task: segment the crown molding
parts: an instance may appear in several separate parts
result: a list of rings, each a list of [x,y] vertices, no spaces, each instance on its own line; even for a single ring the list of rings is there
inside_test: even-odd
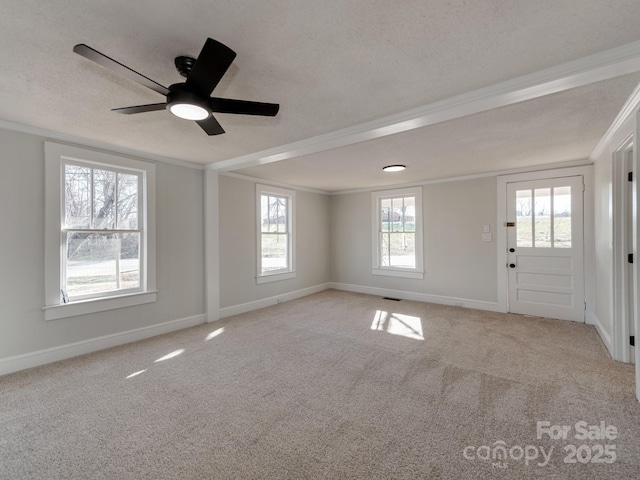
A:
[[[505,106],[605,80],[640,70],[640,41],[638,41],[506,81],[372,121],[320,135],[251,154],[209,164],[204,168],[215,171],[227,172],[243,168],[271,163],[357,143],[411,130]]]
[[[199,170],[204,170],[205,166],[203,165],[153,154],[134,149],[119,147],[114,145],[87,139],[71,135],[40,128],[28,126],[3,120],[0,120],[0,128],[6,130],[29,134],[42,137],[48,139],[96,149],[112,153],[116,153],[133,157],[181,166]]]
[[[640,84],[638,84],[623,106],[611,125],[605,134],[598,143],[589,157],[591,159],[596,159],[605,152],[609,145],[615,135],[625,122],[640,109]]]

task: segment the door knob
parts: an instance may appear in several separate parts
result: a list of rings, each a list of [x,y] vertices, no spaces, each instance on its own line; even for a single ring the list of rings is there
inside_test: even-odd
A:
[[[510,248],[509,251],[510,252],[512,253],[516,251],[515,250],[514,248]]]
[[[512,263],[510,264],[509,265],[510,268],[514,268],[517,266],[513,263]]]

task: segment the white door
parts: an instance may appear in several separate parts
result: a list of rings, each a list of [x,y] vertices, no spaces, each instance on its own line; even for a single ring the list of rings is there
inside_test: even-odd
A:
[[[508,298],[509,312],[583,322],[585,311],[583,249],[583,176],[566,177],[507,183],[507,242]]]

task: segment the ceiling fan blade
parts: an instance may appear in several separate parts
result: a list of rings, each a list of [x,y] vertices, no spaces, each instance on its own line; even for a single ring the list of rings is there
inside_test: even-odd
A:
[[[207,134],[211,136],[213,135],[217,135],[225,133],[224,129],[221,126],[213,116],[209,116],[209,117],[203,120],[197,121],[200,126]]]
[[[237,54],[228,47],[218,41],[208,38],[203,47],[192,69],[187,78],[186,83],[186,87],[204,97],[208,97],[219,82],[233,61]]]
[[[275,116],[279,110],[279,104],[230,99],[211,97],[209,103],[210,107],[213,112],[250,115]]]
[[[163,95],[168,95],[169,90],[165,87],[109,57],[84,44],[79,44],[74,46],[73,51],[78,54],[129,79],[134,81]]]
[[[112,111],[123,114],[132,114],[163,110],[167,109],[166,108],[166,103],[159,103],[155,104],[151,104],[134,106],[112,109]]]

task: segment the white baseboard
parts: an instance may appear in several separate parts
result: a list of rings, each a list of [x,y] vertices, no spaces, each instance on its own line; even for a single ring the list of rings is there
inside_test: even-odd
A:
[[[611,357],[615,359],[612,342],[611,335],[603,328],[601,323],[597,316],[593,312],[587,311],[585,321],[586,323],[594,326],[602,341]]]
[[[85,354],[112,347],[152,337],[158,335],[198,325],[204,323],[206,318],[205,313],[194,316],[154,325],[108,335],[60,346],[0,359],[0,375],[3,375]]]
[[[396,298],[431,303],[455,306],[460,306],[467,308],[499,312],[503,311],[499,306],[497,302],[492,302],[473,300],[461,298],[432,295],[414,292],[410,292],[373,287],[332,282],[328,285],[334,289],[366,294]]]
[[[299,298],[326,290],[331,288],[329,282],[311,287],[290,292],[262,299],[229,307],[221,308],[219,312],[219,318],[223,318],[244,313]]]

